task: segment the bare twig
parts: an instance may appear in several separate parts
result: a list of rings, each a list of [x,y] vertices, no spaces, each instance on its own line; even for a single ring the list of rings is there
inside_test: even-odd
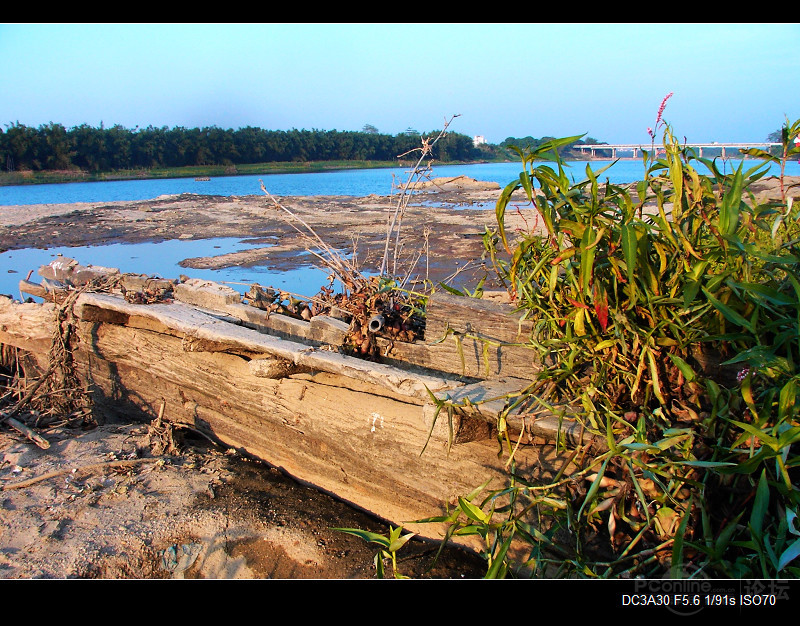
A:
[[[51,364],[47,370],[31,387],[22,399],[7,413],[0,417],[0,423],[11,419],[20,412],[23,407],[30,402],[36,392],[55,370],[55,365]]]
[[[396,270],[396,260],[399,247],[400,224],[410,198],[409,191],[412,187],[412,183],[417,182],[430,168],[422,168],[423,161],[428,158],[435,144],[447,134],[447,129],[457,115],[453,115],[450,119],[445,121],[443,128],[434,139],[422,137],[422,146],[401,154],[399,158],[416,151],[421,152],[418,161],[403,186],[388,228],[383,257],[380,269],[380,276],[385,276],[388,270],[389,248],[394,234],[395,246],[394,257],[395,261],[394,274]]]
[[[368,284],[368,279],[362,275],[355,265],[338,252],[330,247],[314,230],[308,223],[295,213],[278,202],[267,190],[264,184],[260,179],[260,185],[262,190],[272,202],[274,206],[290,217],[293,220],[288,222],[309,244],[306,249],[311,254],[315,256],[334,272],[343,284],[350,289],[356,291]],[[313,248],[319,247],[325,254],[321,254]],[[303,229],[299,227],[291,221],[298,222],[302,225]]]

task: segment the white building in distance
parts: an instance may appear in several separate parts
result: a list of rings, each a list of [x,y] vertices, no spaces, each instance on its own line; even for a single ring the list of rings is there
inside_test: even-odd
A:
[[[475,147],[487,143],[485,137],[481,135],[478,135],[473,137],[473,143]]]

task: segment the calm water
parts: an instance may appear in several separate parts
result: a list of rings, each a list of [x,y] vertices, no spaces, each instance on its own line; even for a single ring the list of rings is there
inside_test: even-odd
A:
[[[389,195],[392,191],[393,175],[399,183],[407,178],[408,170],[401,168],[345,170],[331,172],[213,177],[208,181],[196,181],[192,178],[72,183],[0,187],[0,205],[17,205],[86,202],[132,201],[153,199],[161,195],[188,193],[229,196],[261,195],[259,179],[263,180],[268,191],[273,195],[284,196],[344,195],[362,197],[370,194]],[[519,176],[520,164],[513,162],[505,163],[437,166],[433,167],[432,176],[439,177],[465,175],[478,180],[496,182],[502,186]],[[644,174],[641,160],[622,160],[602,174],[602,179],[609,178],[612,183],[626,183],[640,180]],[[584,179],[587,162],[569,162],[569,173],[576,181]],[[800,175],[800,165],[796,162],[787,164],[787,175]],[[611,162],[595,161],[590,163],[595,172]],[[779,174],[778,168],[774,166],[770,173]],[[758,162],[748,161],[745,168]]]
[[[274,272],[264,266],[227,268],[216,270],[206,270],[180,267],[179,262],[188,258],[221,254],[257,247],[264,247],[264,244],[250,244],[238,238],[216,238],[203,240],[174,240],[155,243],[125,244],[79,247],[54,247],[47,249],[27,249],[8,251],[0,254],[0,293],[20,298],[18,286],[20,279],[26,278],[28,272],[50,263],[59,255],[67,256],[85,264],[118,268],[122,272],[152,275],[169,278],[176,278],[183,273],[191,277],[226,283],[241,293],[245,293],[253,282],[304,295],[315,295],[323,285],[327,285],[326,279],[329,273],[311,265],[284,272]],[[31,278],[34,283],[41,280],[35,270]]]
[[[162,195],[188,193],[229,196],[261,195],[260,178],[271,194],[279,196],[304,195],[337,195],[362,197],[371,194],[390,195],[393,182],[404,182],[409,170],[402,168],[387,169],[347,170],[319,173],[279,174],[255,176],[212,177],[210,181],[196,181],[192,178],[56,184],[0,187],[0,205],[16,205],[147,200]],[[31,270],[48,263],[59,253],[76,259],[82,263],[118,267],[121,271],[158,275],[172,279],[182,273],[199,278],[237,283],[255,282],[307,295],[314,295],[325,282],[326,272],[313,268],[299,269],[293,272],[275,273],[263,268],[230,268],[223,270],[197,270],[180,268],[177,263],[185,258],[230,252],[247,248],[248,244],[236,238],[192,241],[177,240],[150,244],[117,244],[87,248],[62,248],[17,250],[0,254],[0,292],[18,297],[18,281]],[[521,166],[517,162],[464,165],[434,166],[431,176],[442,177],[465,175],[478,180],[496,182],[503,186],[518,176]],[[642,179],[643,167],[640,160],[622,160],[601,175],[614,183],[627,183]],[[587,162],[571,162],[569,172],[576,181],[584,179]],[[793,162],[787,164],[786,175],[800,176],[800,164]],[[593,161],[590,166],[596,172],[610,162]],[[247,286],[230,285],[243,293]],[[780,171],[774,166],[769,173],[777,175]],[[758,163],[748,160],[745,169]]]

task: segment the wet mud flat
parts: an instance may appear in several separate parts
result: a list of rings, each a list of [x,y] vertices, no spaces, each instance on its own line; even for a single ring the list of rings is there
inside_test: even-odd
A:
[[[239,237],[251,244],[265,244],[254,249],[223,257],[212,256],[187,259],[180,265],[187,268],[219,268],[228,265],[265,265],[276,271],[295,269],[300,264],[313,264],[316,260],[306,253],[310,243],[297,229],[304,230],[301,220],[310,226],[327,245],[349,255],[355,254],[363,271],[376,271],[383,255],[389,222],[397,205],[397,196],[315,196],[274,198],[286,211],[276,208],[272,200],[263,195],[232,197],[181,194],[147,201],[38,205],[19,207],[0,207],[0,250],[152,242],[177,239],[208,239],[222,237]],[[420,192],[415,194],[401,217],[401,247],[396,266],[401,273],[413,267],[416,274],[436,282],[443,280],[468,263],[479,264],[483,249],[483,233],[495,223],[494,207],[499,190],[480,191]],[[514,214],[507,217],[509,228],[525,228],[523,216]]]

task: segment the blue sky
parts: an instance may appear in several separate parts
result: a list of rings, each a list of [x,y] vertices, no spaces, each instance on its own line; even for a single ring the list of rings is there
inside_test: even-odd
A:
[[[79,125],[163,126],[288,129],[361,130],[366,123],[392,135],[411,127],[424,132],[437,129],[451,116],[459,113],[450,130],[470,135],[483,135],[494,144],[510,136],[566,136],[584,133],[610,143],[650,141],[647,135],[664,95],[673,92],[663,115],[678,135],[692,141],[762,141],[788,118],[800,119],[800,24],[501,24],[497,23],[415,24],[42,24],[0,24],[0,58],[4,59],[0,88],[0,126],[17,121],[30,127],[57,121],[68,128]]]

